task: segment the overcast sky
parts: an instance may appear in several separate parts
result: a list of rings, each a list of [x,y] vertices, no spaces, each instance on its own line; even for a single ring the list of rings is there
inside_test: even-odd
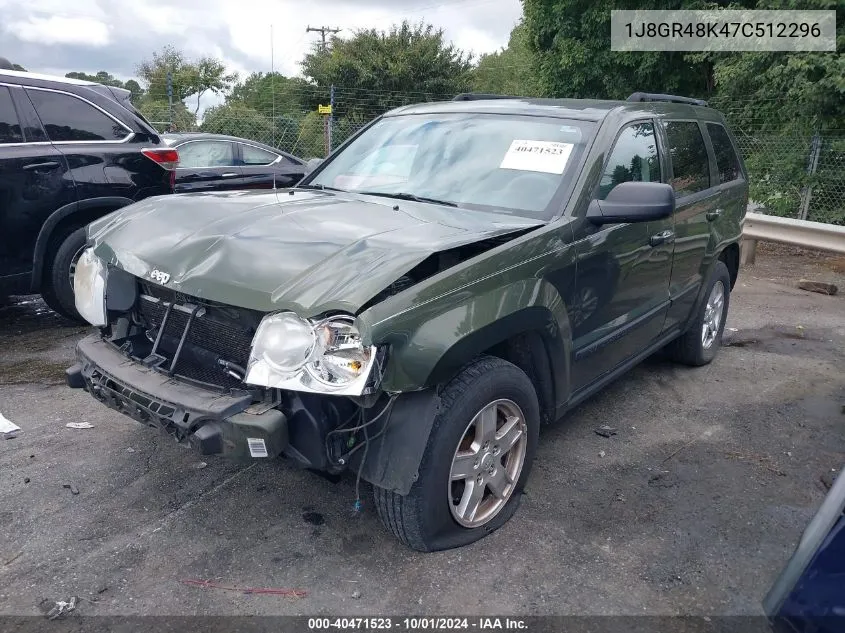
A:
[[[521,14],[520,0],[0,0],[0,54],[32,71],[62,75],[70,71],[94,72],[105,69],[123,80],[134,76],[137,63],[165,44],[173,44],[191,57],[209,55],[223,59],[229,68],[245,75],[252,71],[270,70],[272,23],[276,70],[288,75],[299,74],[298,62],[319,33],[306,33],[306,26],[341,27],[347,36],[356,28],[374,27],[384,29],[404,19],[417,22],[422,19],[444,29],[448,38],[456,45],[477,54],[494,51],[506,44],[510,31]]]

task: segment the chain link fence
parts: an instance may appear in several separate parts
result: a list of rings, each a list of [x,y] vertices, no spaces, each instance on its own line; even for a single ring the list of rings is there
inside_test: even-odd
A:
[[[254,96],[241,101],[229,99],[222,105],[207,109],[199,119],[179,101],[171,107],[164,98],[146,95],[138,107],[162,131],[198,131],[231,135],[261,142],[306,159],[325,156],[371,120],[391,109],[414,103],[450,100],[454,94],[411,92],[371,91],[356,88],[300,86],[296,89]],[[845,130],[818,132],[810,124],[790,127],[803,131],[772,133],[765,124],[737,125],[735,113],[741,111],[746,104],[720,103],[718,107],[726,116],[732,127],[750,175],[750,197],[757,211],[781,216],[845,225]],[[318,106],[333,105],[332,115],[318,113]]]

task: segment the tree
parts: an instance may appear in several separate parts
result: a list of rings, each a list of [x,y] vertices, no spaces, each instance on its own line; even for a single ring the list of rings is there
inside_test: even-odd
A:
[[[142,61],[136,69],[139,77],[147,83],[146,91],[152,98],[158,100],[162,99],[167,100],[167,75],[171,74],[174,100],[182,101],[198,91],[197,81],[199,74],[197,67],[189,62],[181,51],[170,45],[165,45],[161,51],[152,53],[152,59]]]
[[[522,20],[512,31],[507,47],[498,52],[482,55],[473,75],[472,87],[475,92],[527,96],[536,96],[541,94],[540,84],[536,72],[536,59],[530,45],[529,30]]]
[[[203,120],[200,130],[204,132],[231,135],[254,140],[272,145],[273,139],[273,121],[259,112],[241,103],[212,107],[205,111]]]
[[[196,118],[192,112],[188,110],[183,102],[174,100],[172,110],[172,119],[170,105],[167,100],[155,99],[148,94],[135,105],[139,111],[159,130],[165,132],[170,131],[179,132],[194,131],[196,127]]]
[[[97,83],[109,86],[122,88],[124,87],[124,83],[106,71],[100,71],[93,75],[90,75],[84,72],[69,72],[64,77]]]
[[[686,9],[711,8],[716,4],[728,4],[723,0],[716,3],[694,0],[524,0],[524,17],[529,43],[537,58],[538,76],[541,90],[548,96],[582,98],[626,98],[629,94],[639,91],[706,97],[710,95],[714,87],[712,62],[709,55],[668,52],[618,52],[610,50],[609,41],[611,9]]]
[[[143,96],[145,91],[141,87],[135,79],[130,79],[125,82],[124,87],[125,89],[129,90],[131,94],[130,99],[133,103],[139,101]]]
[[[289,78],[279,73],[271,73],[253,72],[244,81],[236,83],[226,98],[226,104],[242,104],[270,117],[275,110],[276,115],[315,111],[318,105],[328,103],[329,99],[329,90],[312,85],[302,78]]]
[[[195,115],[199,114],[200,102],[202,95],[209,91],[215,94],[219,94],[228,90],[237,81],[237,73],[226,74],[226,69],[224,64],[219,60],[209,57],[202,57],[195,64],[191,65],[196,73],[191,82],[193,86],[197,101]]]
[[[358,30],[351,39],[332,38],[331,46],[324,49],[316,44],[302,62],[303,74],[318,86],[326,88],[332,85],[338,86],[338,111],[345,113],[356,111],[371,117],[393,107],[433,98],[443,98],[470,89],[472,57],[446,42],[442,30],[423,24],[411,25],[407,21],[399,25],[394,25],[386,32],[374,29]]]

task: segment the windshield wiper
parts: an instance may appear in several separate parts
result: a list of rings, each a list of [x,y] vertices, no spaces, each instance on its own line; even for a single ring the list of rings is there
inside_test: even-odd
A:
[[[293,188],[300,189],[323,190],[344,192],[347,190],[328,186],[321,184],[305,184],[303,185],[297,185]]]
[[[352,193],[357,193],[363,195],[370,195],[419,202],[430,203],[453,207],[457,207],[459,205],[450,201],[446,201],[428,197],[418,196],[414,194],[404,192],[392,193],[369,191],[355,191]]]

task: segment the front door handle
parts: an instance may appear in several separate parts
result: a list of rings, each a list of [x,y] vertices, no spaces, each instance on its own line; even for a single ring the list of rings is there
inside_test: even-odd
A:
[[[674,232],[670,230],[666,230],[659,233],[655,235],[651,236],[649,242],[652,247],[655,247],[665,243],[671,243],[674,237]]]
[[[22,169],[26,171],[37,171],[53,169],[60,167],[60,163],[56,161],[45,161],[47,162],[33,163],[24,165]]]
[[[714,221],[720,217],[722,213],[722,209],[716,209],[707,213],[706,214],[706,219],[711,222]]]
[[[222,178],[229,178],[238,177],[240,174],[233,172],[226,172],[222,174],[221,175]]]

